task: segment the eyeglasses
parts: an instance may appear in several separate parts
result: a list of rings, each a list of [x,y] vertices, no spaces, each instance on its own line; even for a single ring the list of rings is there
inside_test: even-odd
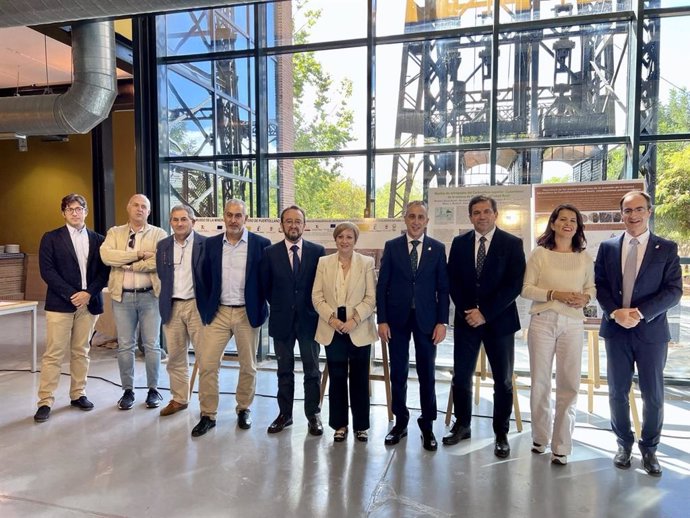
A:
[[[134,249],[135,245],[136,235],[133,231],[132,233],[130,233],[128,244],[128,248],[133,249]]]
[[[86,208],[81,206],[76,206],[78,207],[66,207],[64,210],[65,213],[72,214],[80,214],[84,213],[87,209]]]
[[[623,209],[622,212],[624,215],[628,216],[634,213],[637,214],[641,214],[647,212],[649,209],[646,207],[641,206],[641,207]]]

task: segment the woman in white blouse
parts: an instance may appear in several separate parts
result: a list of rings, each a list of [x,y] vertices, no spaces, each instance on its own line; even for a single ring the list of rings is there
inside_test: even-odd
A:
[[[341,442],[346,439],[348,431],[348,369],[349,373],[349,397],[356,440],[363,442],[368,441],[369,417],[369,368],[371,345],[378,338],[373,313],[376,305],[375,296],[376,284],[373,259],[353,251],[359,235],[359,228],[351,222],[343,222],[336,226],[333,233],[337,249],[336,253],[320,258],[318,265],[312,293],[312,300],[319,317],[315,340],[325,346],[330,379],[329,400],[329,425],[335,430],[334,441]]]
[[[528,261],[523,285],[522,296],[533,301],[530,311],[531,317],[528,335],[531,377],[531,408],[533,452],[544,453],[549,440],[551,444],[551,460],[554,464],[565,465],[572,450],[572,437],[576,416],[576,405],[580,382],[584,324],[584,308],[595,295],[595,288],[592,257],[585,251],[586,243],[582,216],[577,208],[569,204],[557,206],[550,216],[546,230],[538,239],[537,244]],[[554,355],[556,359],[556,391],[555,416],[552,423],[551,384]]]

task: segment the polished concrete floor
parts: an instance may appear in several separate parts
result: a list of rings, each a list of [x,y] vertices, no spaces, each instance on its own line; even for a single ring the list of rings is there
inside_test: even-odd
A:
[[[397,446],[387,447],[382,443],[388,428],[382,384],[375,381],[369,444],[355,443],[351,434],[346,443],[334,444],[330,429],[322,438],[308,436],[299,401],[295,409],[296,424],[277,435],[267,435],[266,428],[277,414],[275,370],[271,361],[263,365],[258,375],[257,397],[253,409],[254,427],[248,431],[237,429],[232,394],[238,372],[231,362],[222,371],[221,405],[217,427],[201,438],[193,439],[189,435],[198,418],[198,401],[194,401],[188,410],[164,419],[144,406],[145,390],[137,390],[136,408],[125,413],[114,406],[121,394],[114,350],[94,348],[87,394],[97,407],[87,414],[69,406],[67,377],[62,378],[51,417],[45,424],[33,423],[38,376],[29,372],[28,315],[0,318],[0,517],[12,517],[332,517],[436,517],[459,516],[502,517],[690,517],[690,406],[686,391],[668,390],[664,436],[659,452],[664,472],[661,478],[648,477],[640,468],[637,453],[631,470],[621,471],[611,465],[616,442],[608,428],[608,410],[605,396],[596,396],[594,414],[579,411],[575,450],[566,467],[551,465],[549,456],[530,453],[528,391],[519,392],[525,426],[524,432],[510,431],[511,458],[500,461],[492,452],[490,388],[485,388],[473,422],[473,439],[432,453],[424,451],[416,429]],[[437,385],[439,407],[445,407],[449,385],[441,379]],[[137,384],[144,386],[143,361],[137,362]],[[410,407],[416,407],[416,384],[410,381]],[[441,414],[434,428],[439,440],[445,429]],[[43,342],[43,321],[39,323],[39,343]],[[167,376],[162,369],[161,386],[167,387]],[[582,411],[587,397],[580,397]]]

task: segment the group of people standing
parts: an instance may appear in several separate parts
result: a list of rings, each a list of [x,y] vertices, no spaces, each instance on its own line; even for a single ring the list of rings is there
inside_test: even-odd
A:
[[[266,431],[276,434],[292,425],[295,384],[294,351],[297,342],[304,371],[304,409],[309,434],[321,435],[319,347],[324,344],[330,378],[329,421],[335,443],[347,440],[351,408],[354,439],[366,443],[369,429],[369,375],[371,348],[378,338],[389,351],[394,425],[385,437],[385,445],[395,445],[408,434],[409,411],[406,402],[411,337],[419,383],[421,414],[417,420],[424,449],[434,451],[438,447],[432,426],[436,418],[435,367],[437,345],[445,339],[451,298],[454,304],[454,370],[452,384],[455,422],[441,441],[448,446],[471,437],[472,380],[481,345],[485,348],[494,380],[494,454],[503,459],[510,455],[508,435],[513,396],[514,335],[521,327],[515,299],[520,295],[532,301],[528,340],[531,373],[532,451],[543,454],[550,443],[552,463],[564,466],[571,451],[583,345],[583,308],[597,296],[604,313],[600,332],[606,343],[612,426],[620,445],[613,464],[629,468],[634,437],[630,426],[628,394],[636,364],[645,411],[640,446],[644,470],[655,476],[662,472],[655,455],[663,420],[663,372],[669,335],[666,313],[682,296],[681,273],[676,244],[648,232],[652,201],[645,192],[635,191],[624,195],[620,205],[625,234],[601,244],[596,261],[585,251],[584,221],[578,209],[568,203],[556,207],[527,262],[521,239],[496,227],[498,208],[494,198],[482,195],[471,198],[468,209],[473,230],[454,238],[447,261],[445,246],[425,233],[429,220],[426,202],[410,201],[404,214],[405,233],[385,243],[377,281],[374,259],[355,251],[360,229],[351,222],[338,223],[333,232],[336,252],[326,257],[324,247],[303,239],[307,216],[299,206],[289,206],[279,216],[284,239],[274,244],[244,227],[247,217],[244,201],[231,199],[224,207],[225,232],[207,239],[193,231],[195,216],[189,206],[175,205],[170,214],[171,236],[147,222],[151,205],[144,195],[135,195],[128,202],[129,223],[111,229],[105,238],[85,228],[86,200],[76,193],[63,198],[61,208],[66,225],[44,235],[39,254],[41,273],[49,288],[46,298],[47,344],[43,359],[36,422],[48,420],[64,354],[70,351],[71,405],[87,411],[94,407],[85,394],[90,334],[102,309],[101,289],[108,283],[118,335],[118,357],[123,393],[117,407],[125,411],[134,407],[134,351],[140,339],[146,354],[147,408],[157,408],[163,398],[157,389],[160,360],[159,328],[162,323],[169,354],[168,365],[172,398],[159,414],[166,417],[189,407],[188,343],[193,343],[199,371],[200,420],[190,433],[197,438],[215,427],[219,401],[219,370],[227,342],[234,336],[240,364],[235,406],[240,429],[251,428],[259,329],[267,318],[277,360],[279,414]],[[555,413],[551,404],[554,356],[556,365]]]

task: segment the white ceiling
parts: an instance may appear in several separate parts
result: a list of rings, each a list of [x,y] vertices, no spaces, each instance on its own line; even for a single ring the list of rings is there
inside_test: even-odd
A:
[[[71,83],[72,79],[71,60],[71,48],[27,27],[14,27],[10,28],[0,28],[0,89],[13,88],[24,86]],[[118,70],[118,77],[130,77],[128,73]],[[46,81],[46,43],[48,67],[47,72],[48,81]]]

